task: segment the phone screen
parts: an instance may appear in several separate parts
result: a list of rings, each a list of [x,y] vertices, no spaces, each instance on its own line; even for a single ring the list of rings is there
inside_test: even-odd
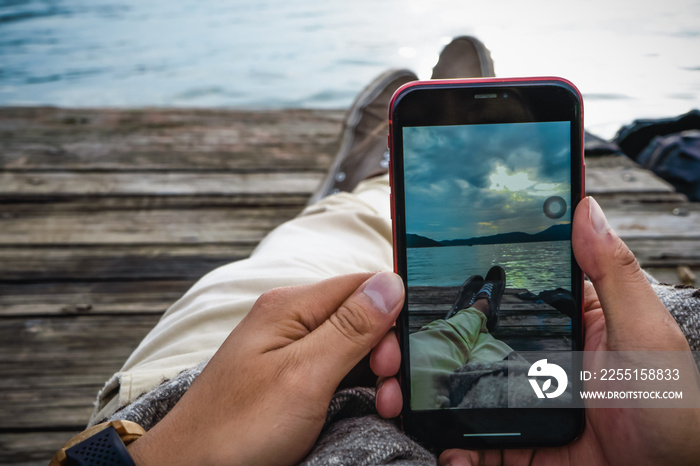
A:
[[[449,382],[440,380],[444,371],[450,375],[470,362],[505,360],[512,351],[536,351],[544,348],[571,350],[571,309],[558,309],[543,304],[551,298],[572,306],[571,243],[571,180],[570,122],[558,122],[412,127],[403,127],[408,302],[411,366],[411,401],[413,410],[458,407],[460,400]],[[448,320],[444,318],[459,297],[460,287],[469,277],[485,276],[493,266],[501,267],[505,277],[504,292],[497,310],[499,325],[491,332],[479,332],[483,314],[465,301]]]
[[[462,438],[478,438],[519,437],[513,444],[552,444],[553,437],[528,431],[528,423],[541,424],[556,419],[579,419],[580,413],[551,416],[555,410],[508,409],[513,387],[508,386],[509,366],[518,355],[541,351],[565,353],[580,349],[581,274],[573,258],[571,246],[572,211],[580,197],[580,113],[547,97],[547,86],[520,88],[512,83],[504,88],[426,89],[404,100],[393,115],[394,153],[395,240],[397,251],[397,269],[406,281],[407,299],[400,326],[405,362],[402,385],[410,407],[403,420],[422,426],[417,431],[438,431],[446,425],[462,430]],[[489,421],[469,419],[487,415]],[[541,109],[552,105],[552,112]]]

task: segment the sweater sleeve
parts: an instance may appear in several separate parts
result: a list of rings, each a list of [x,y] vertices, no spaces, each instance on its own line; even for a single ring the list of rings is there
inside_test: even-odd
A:
[[[674,285],[656,284],[652,283],[652,287],[671,314],[679,325],[689,344],[691,351],[700,351],[700,292],[697,288],[681,285]]]
[[[374,389],[356,388],[338,392],[331,403],[324,428],[317,444],[304,461],[304,465],[329,464],[396,464],[407,465],[436,463],[435,457],[400,431],[394,422],[379,419],[374,408]],[[163,382],[160,386],[116,412],[109,420],[125,419],[137,422],[148,430],[163,418],[177,402],[207,364],[203,364],[184,371],[174,378]],[[687,339],[692,351],[700,351],[700,290],[692,287],[660,284],[651,278],[653,288],[676,321]]]

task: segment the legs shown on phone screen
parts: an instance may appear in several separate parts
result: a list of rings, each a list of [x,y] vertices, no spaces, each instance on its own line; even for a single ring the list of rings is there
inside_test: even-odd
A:
[[[493,337],[490,332],[497,321],[498,310],[505,287],[505,275],[501,267],[495,266],[487,274],[485,280],[478,276],[470,277],[461,287],[453,308],[466,307],[456,312],[449,311],[446,319],[441,319],[431,322],[409,337],[411,368],[411,404],[413,409],[436,409],[450,406],[449,377],[468,362],[490,362],[503,360],[513,351],[509,346]]]

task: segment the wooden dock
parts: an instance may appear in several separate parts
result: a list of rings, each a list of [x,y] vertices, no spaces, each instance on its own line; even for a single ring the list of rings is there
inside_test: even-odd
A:
[[[246,257],[268,231],[299,212],[326,170],[336,150],[344,112],[299,110],[256,112],[221,110],[125,110],[103,109],[4,108],[0,110],[0,364],[0,464],[46,464],[57,448],[85,426],[97,389],[117,369],[168,306],[201,276],[218,265]],[[643,265],[664,282],[680,283],[679,265],[684,274],[700,271],[700,207],[674,192],[670,186],[621,156],[587,160],[587,185],[606,211],[609,221],[634,250]]]

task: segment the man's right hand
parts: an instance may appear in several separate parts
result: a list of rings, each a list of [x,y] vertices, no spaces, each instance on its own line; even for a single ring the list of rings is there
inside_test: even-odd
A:
[[[676,322],[654,292],[631,251],[611,228],[597,202],[591,198],[585,198],[578,206],[573,221],[573,249],[577,261],[590,280],[585,289],[585,351],[689,351],[689,346]],[[440,464],[461,465],[489,464],[598,465],[602,464],[623,465],[698,464],[700,456],[700,409],[629,408],[625,409],[598,408],[586,410],[586,425],[583,433],[575,442],[564,447],[529,450],[480,451],[446,450],[440,457]]]

